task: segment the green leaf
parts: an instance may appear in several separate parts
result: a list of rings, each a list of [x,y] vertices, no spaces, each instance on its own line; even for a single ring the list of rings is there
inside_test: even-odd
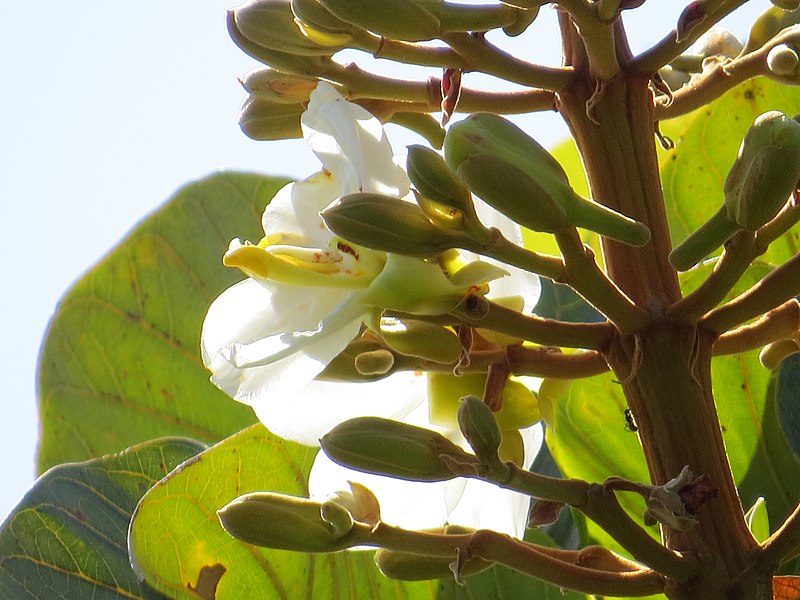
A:
[[[800,111],[800,88],[781,84],[759,77],[734,88],[712,103],[678,119],[674,123],[667,121],[661,129],[675,141],[675,149],[662,153],[660,161],[664,193],[673,245],[681,241],[710,217],[724,202],[723,185],[729,169],[733,163],[744,136],[756,117],[770,110],[777,110],[791,116]],[[762,259],[777,265],[795,254],[800,246],[800,233],[794,230],[773,243]]]
[[[745,517],[748,527],[756,541],[763,543],[770,535],[768,516],[765,499],[760,496],[746,513]]]
[[[778,418],[782,432],[796,457],[800,457],[800,355],[793,355],[786,358],[779,367],[775,393],[777,408]]]
[[[51,469],[38,480],[0,528],[0,597],[7,600],[36,598],[72,600],[78,598],[108,599],[161,598],[141,582],[130,567],[126,542],[129,520],[138,502],[146,490],[179,464],[204,449],[204,445],[192,440],[173,438],[153,441],[132,448],[122,453],[76,464],[64,465]]]
[[[237,271],[222,267],[221,258],[232,238],[261,239],[260,217],[264,207],[285,180],[252,175],[226,173],[213,176],[182,188],[165,206],[139,224],[111,253],[74,285],[61,302],[47,332],[38,369],[41,431],[38,459],[40,472],[60,462],[82,460],[117,451],[147,439],[172,435],[187,436],[212,444],[255,421],[250,408],[236,403],[208,382],[209,375],[200,360],[199,341],[202,321],[210,302],[242,276]]]
[[[216,516],[216,511],[243,493],[266,490],[307,497],[306,481],[317,449],[303,446],[273,436],[262,425],[255,425],[229,438],[186,463],[149,491],[142,500],[133,518],[129,543],[132,560],[139,574],[156,589],[172,598],[198,600],[191,588],[196,588],[202,574],[216,585],[217,599],[259,598],[263,599],[302,597],[400,599],[434,599],[437,582],[401,583],[384,578],[374,565],[371,552],[343,552],[331,554],[307,554],[258,548],[236,540],[223,530]]]
[[[587,323],[602,322],[606,320],[604,316],[588,303],[568,285],[556,283],[546,278],[540,278],[541,292],[539,299],[533,311],[536,315],[547,318],[576,323]]]

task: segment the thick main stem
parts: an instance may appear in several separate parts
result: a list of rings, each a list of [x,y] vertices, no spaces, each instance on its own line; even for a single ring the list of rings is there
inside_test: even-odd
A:
[[[665,310],[681,297],[676,273],[668,260],[670,242],[655,149],[653,98],[645,75],[626,73],[627,50],[621,25],[617,29],[617,47],[622,71],[612,79],[598,83],[589,78],[584,48],[574,28],[562,18],[567,63],[575,67],[578,76],[558,95],[559,109],[569,125],[582,156],[593,199],[648,225],[652,241],[640,249],[605,239],[602,245],[608,275],[630,299],[650,314],[650,324],[631,335],[619,335],[605,355],[620,382],[636,422],[653,484],[662,485],[677,475],[686,464],[697,475],[708,475],[720,493],[697,511],[698,525],[687,532],[664,529],[664,541],[670,549],[691,554],[704,565],[701,573],[684,582],[670,581],[666,593],[671,599],[721,600],[734,597],[732,585],[750,561],[756,545],[746,525],[727,458],[712,393],[710,369],[713,333],[669,320]],[[771,597],[766,578],[736,583],[736,598],[764,600]]]

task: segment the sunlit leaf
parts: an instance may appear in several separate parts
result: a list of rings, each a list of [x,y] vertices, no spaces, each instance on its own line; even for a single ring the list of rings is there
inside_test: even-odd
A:
[[[38,451],[39,470],[67,461],[81,460],[116,451],[145,440],[170,435],[186,436],[212,443],[255,421],[250,409],[231,400],[207,381],[209,376],[200,359],[199,339],[203,317],[210,302],[242,275],[221,265],[221,257],[233,237],[261,239],[260,213],[284,180],[259,176],[227,173],[216,175],[184,187],[165,206],[137,226],[107,257],[91,270],[65,295],[48,329],[39,367],[39,397],[42,434]]]
[[[675,142],[675,149],[662,153],[660,161],[663,187],[673,244],[680,242],[714,213],[724,202],[722,190],[727,173],[735,158],[742,139],[756,117],[770,110],[778,110],[791,116],[800,111],[800,88],[781,84],[762,78],[748,81],[734,88],[715,101],[679,119],[677,124],[663,128]],[[800,245],[800,233],[794,231],[784,236],[770,247],[763,260],[776,264],[795,254]]]
[[[118,454],[75,464],[64,465],[51,469],[38,480],[0,528],[0,597],[8,600],[33,598],[70,600],[79,598],[112,599],[163,598],[142,583],[130,567],[126,539],[130,517],[143,494],[157,481],[182,462],[204,449],[204,445],[188,439],[171,438],[145,443]]]
[[[773,578],[773,600],[800,600],[800,577],[794,576],[777,576]]]

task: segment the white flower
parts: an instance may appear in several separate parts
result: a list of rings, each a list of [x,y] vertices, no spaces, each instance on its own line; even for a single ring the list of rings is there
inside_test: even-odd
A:
[[[321,83],[313,93],[302,122],[305,140],[323,163],[324,170],[302,181],[284,186],[266,208],[262,220],[265,236],[256,246],[234,240],[223,261],[247,273],[250,277],[225,291],[210,307],[202,329],[202,360],[212,372],[212,381],[235,399],[252,405],[259,419],[276,435],[308,445],[317,445],[319,438],[339,422],[358,416],[382,416],[430,427],[425,377],[415,373],[399,373],[372,383],[345,384],[314,380],[330,362],[357,336],[367,315],[387,307],[402,310],[412,307],[433,312],[455,306],[467,289],[512,271],[514,287],[502,290],[503,295],[519,295],[529,307],[539,295],[538,278],[502,265],[502,270],[477,263],[448,279],[436,264],[354,246],[336,236],[325,227],[319,212],[342,195],[363,191],[403,197],[410,191],[407,175],[394,161],[392,150],[379,121],[364,109],[343,99],[331,85]],[[317,496],[347,488],[344,478],[366,482],[378,494],[386,521],[412,527],[433,527],[447,520],[472,527],[489,527],[515,535],[522,534],[527,514],[527,498],[478,481],[460,479],[442,484],[416,484],[380,478],[380,486],[369,477],[340,468],[320,455],[311,473],[311,489]],[[488,225],[498,227],[514,241],[520,241],[518,227],[491,209],[481,211]],[[524,433],[527,467],[538,449],[542,434],[535,428]],[[409,512],[391,506],[402,497],[416,507]]]

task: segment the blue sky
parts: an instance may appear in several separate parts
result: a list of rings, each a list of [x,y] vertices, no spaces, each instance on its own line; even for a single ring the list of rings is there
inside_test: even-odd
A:
[[[301,177],[316,171],[319,163],[300,141],[256,143],[243,136],[235,121],[243,93],[235,78],[256,65],[228,40],[223,17],[230,4],[217,0],[143,0],[135,5],[92,0],[79,3],[42,0],[29,6],[4,2],[0,8],[0,72],[3,78],[0,110],[0,190],[3,299],[0,320],[2,359],[7,381],[3,394],[4,417],[0,421],[0,474],[0,518],[12,509],[33,481],[37,425],[35,401],[35,368],[39,346],[48,321],[64,291],[132,227],[184,183],[220,169],[248,170]],[[628,23],[635,49],[663,36],[674,24],[680,3],[649,1]],[[519,49],[536,47],[533,57],[557,63],[559,50],[548,42],[553,26],[552,11],[545,7],[532,32],[514,41]],[[523,121],[543,144],[552,145],[567,134],[555,115]],[[746,36],[747,22],[770,5],[766,0],[754,0],[726,23],[741,37]],[[419,139],[391,129],[396,149]]]

